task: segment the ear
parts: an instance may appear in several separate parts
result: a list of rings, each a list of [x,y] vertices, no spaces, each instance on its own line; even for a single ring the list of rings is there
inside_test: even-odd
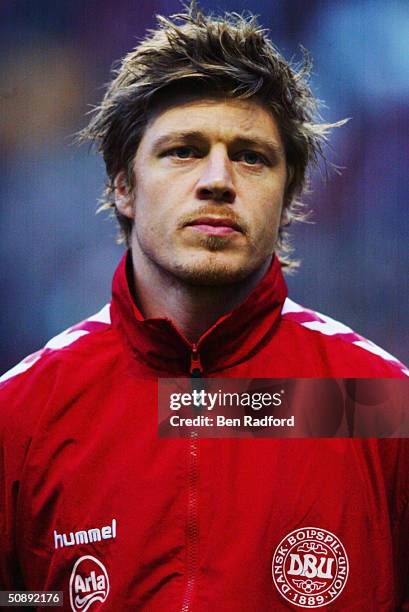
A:
[[[121,170],[116,176],[114,180],[114,189],[115,205],[117,210],[124,216],[132,220],[134,217],[133,194],[128,182],[125,170]]]
[[[285,228],[291,224],[291,215],[289,212],[289,207],[290,203],[288,200],[288,195],[287,195],[289,187],[293,181],[295,172],[293,167],[287,164],[287,176],[284,194],[284,198],[283,205],[281,213],[280,222],[280,228]]]
[[[280,223],[280,228],[288,227],[287,226],[291,224],[290,215],[288,209],[288,205],[284,204],[281,212]]]

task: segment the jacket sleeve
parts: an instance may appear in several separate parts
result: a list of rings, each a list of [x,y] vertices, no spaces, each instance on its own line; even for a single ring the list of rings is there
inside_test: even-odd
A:
[[[24,577],[21,569],[18,548],[19,537],[23,537],[22,530],[18,528],[19,502],[21,483],[24,473],[25,464],[30,454],[30,445],[44,406],[46,404],[53,378],[53,366],[49,367],[48,358],[43,358],[31,367],[21,371],[18,366],[2,377],[0,384],[0,590],[24,590]]]

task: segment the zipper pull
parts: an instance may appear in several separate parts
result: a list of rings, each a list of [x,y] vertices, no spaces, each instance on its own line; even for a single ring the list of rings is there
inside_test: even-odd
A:
[[[196,344],[193,344],[191,354],[190,375],[194,378],[199,378],[203,375],[203,370],[200,359],[197,346]]]

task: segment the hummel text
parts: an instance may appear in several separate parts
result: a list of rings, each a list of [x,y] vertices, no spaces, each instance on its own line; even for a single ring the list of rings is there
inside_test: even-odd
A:
[[[93,528],[86,530],[81,530],[73,532],[58,534],[56,530],[54,530],[54,541],[55,549],[78,544],[86,544],[107,539],[116,538],[116,521],[115,517],[112,521],[111,525],[103,526],[101,529],[97,528]]]

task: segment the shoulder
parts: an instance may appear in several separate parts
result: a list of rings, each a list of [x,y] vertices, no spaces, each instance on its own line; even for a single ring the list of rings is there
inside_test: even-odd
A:
[[[95,337],[95,332],[104,331],[111,327],[110,310],[110,304],[107,304],[97,313],[89,317],[83,321],[65,330],[56,336],[49,340],[43,348],[29,355],[0,377],[0,389],[4,387],[4,383],[32,369],[34,365],[40,362],[48,362],[54,358],[61,356],[61,350],[71,350],[77,347],[78,340],[85,337]]]
[[[355,377],[390,377],[409,376],[409,369],[395,357],[374,343],[357,333],[346,325],[328,316],[304,307],[287,298],[284,303],[282,311],[282,320],[284,324],[290,326],[293,334],[301,335],[305,343],[316,347],[323,359],[334,365],[335,371],[340,369],[349,371],[340,375]]]
[[[98,352],[98,359],[93,361],[100,361],[100,355],[109,351],[109,347],[112,342],[106,341],[106,332],[111,330],[110,305],[106,304],[98,313],[71,327],[49,340],[43,348],[28,356],[0,377],[0,428],[9,415],[14,420],[20,412],[24,412],[27,419],[31,409],[37,406],[44,406],[49,400],[57,383],[60,389],[61,371],[64,370],[64,382],[68,386],[70,375],[73,379],[86,376],[87,371],[92,371],[93,363],[87,356],[91,353]],[[81,366],[85,360],[89,364],[85,371]]]
[[[3,462],[0,466],[0,477],[12,482],[19,479],[35,439],[43,429],[49,433],[50,423],[57,422],[78,397],[92,391],[94,381],[108,381],[108,373],[113,360],[117,359],[118,351],[118,343],[110,319],[110,305],[108,304],[96,314],[64,331],[53,338],[40,350],[24,359],[0,378],[0,446],[2,450]]]

